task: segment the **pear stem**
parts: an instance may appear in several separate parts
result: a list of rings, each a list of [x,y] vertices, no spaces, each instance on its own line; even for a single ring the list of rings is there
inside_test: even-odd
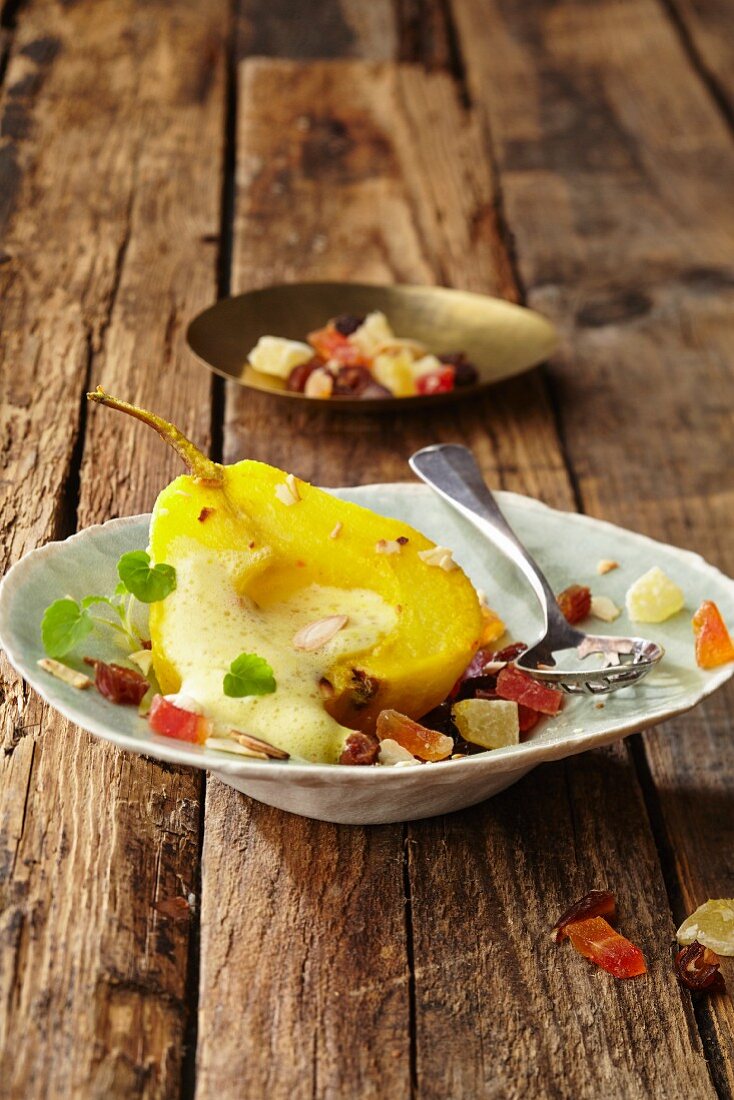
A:
[[[99,385],[94,392],[87,393],[87,399],[128,414],[153,428],[178,454],[184,462],[195,479],[213,484],[221,484],[223,480],[223,467],[206,456],[174,426],[155,414],[109,395]]]

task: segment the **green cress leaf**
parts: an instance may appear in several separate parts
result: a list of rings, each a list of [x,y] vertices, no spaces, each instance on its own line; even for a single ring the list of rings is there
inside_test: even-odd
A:
[[[249,654],[243,653],[232,662],[229,673],[225,674],[223,682],[223,693],[230,697],[239,697],[251,695],[263,695],[275,692],[276,684],[272,668],[266,660],[255,654]]]
[[[87,637],[93,627],[92,620],[86,609],[70,598],[55,600],[45,611],[41,625],[41,632],[44,648],[50,657],[58,659],[66,655]]]
[[[162,600],[176,589],[176,573],[174,567],[163,563],[150,567],[150,557],[146,551],[133,551],[125,554],[119,559],[117,567],[120,578],[127,590],[141,602],[148,604]]]

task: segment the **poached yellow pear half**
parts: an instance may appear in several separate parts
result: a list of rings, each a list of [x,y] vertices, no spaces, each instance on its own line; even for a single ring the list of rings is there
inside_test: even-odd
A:
[[[379,711],[392,708],[417,720],[444,699],[477,650],[483,625],[480,605],[472,584],[448,554],[407,524],[338,498],[267,464],[247,459],[227,466],[211,461],[174,427],[155,415],[97,390],[88,399],[127,413],[154,428],[179,454],[190,471],[164,487],[156,500],[150,524],[149,549],[152,564],[167,563],[176,569],[176,588],[165,599],[150,605],[150,633],[154,669],[163,693],[186,695],[212,720],[264,739],[302,759],[336,764],[350,730],[373,733]],[[257,654],[271,665],[277,689],[270,694],[233,698],[224,693],[222,680],[241,653]]]

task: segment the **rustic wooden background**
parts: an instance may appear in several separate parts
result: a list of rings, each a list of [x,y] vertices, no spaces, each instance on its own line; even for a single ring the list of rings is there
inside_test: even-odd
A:
[[[264,458],[325,485],[406,477],[405,456],[432,440],[464,440],[476,450],[490,483],[610,519],[696,550],[734,574],[734,0],[206,0],[6,0],[0,35],[0,288],[3,470],[0,491],[3,568],[35,545],[113,516],[147,510],[176,463],[145,429],[88,411],[82,394],[96,384],[169,415],[220,458]],[[734,691],[725,689],[692,714],[618,746],[540,768],[504,794],[469,812],[406,826],[351,828],[309,822],[252,803],[211,778],[115,751],[50,713],[3,662],[0,816],[0,1093],[5,1097],[363,1098],[730,1097],[734,1088],[734,1010],[728,997],[693,1004],[672,980],[666,946],[679,919],[707,896],[734,896]],[[219,295],[303,277],[443,283],[524,300],[554,318],[564,338],[553,363],[465,405],[392,419],[297,412],[223,384],[194,365],[182,342],[187,319]],[[627,933],[644,947],[652,966],[644,981],[619,983],[549,943],[547,927],[570,899],[602,884],[617,891]]]

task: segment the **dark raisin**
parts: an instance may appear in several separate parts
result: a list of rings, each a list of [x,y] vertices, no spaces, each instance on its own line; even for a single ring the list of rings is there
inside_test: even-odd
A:
[[[149,681],[138,671],[115,664],[109,664],[93,658],[85,657],[84,662],[95,669],[95,685],[100,694],[115,704],[138,706],[149,688]]]
[[[499,662],[512,662],[528,648],[527,645],[521,642],[517,642],[510,645],[499,651],[494,654],[492,660]]]
[[[333,395],[357,397],[361,396],[373,380],[369,371],[363,367],[353,366],[340,368],[334,380]]]
[[[467,679],[462,682],[455,697],[456,701],[475,698],[496,698],[496,686],[497,680],[496,675],[479,675]]]
[[[348,314],[342,314],[333,321],[334,328],[343,336],[349,336],[353,333],[363,324],[365,317]]]
[[[375,696],[379,690],[380,686],[380,682],[361,669],[354,668],[352,671],[352,702],[355,709],[359,709],[367,705]]]
[[[313,357],[312,359],[300,364],[293,368],[287,380],[286,387],[289,390],[295,392],[304,392],[308,379],[314,370],[324,365],[318,357]]]
[[[347,736],[344,748],[339,759],[339,763],[345,765],[372,765],[377,761],[379,754],[379,742],[376,736],[354,731]]]
[[[470,361],[465,361],[455,366],[454,382],[457,387],[473,385],[478,381],[479,376],[476,368]]]

